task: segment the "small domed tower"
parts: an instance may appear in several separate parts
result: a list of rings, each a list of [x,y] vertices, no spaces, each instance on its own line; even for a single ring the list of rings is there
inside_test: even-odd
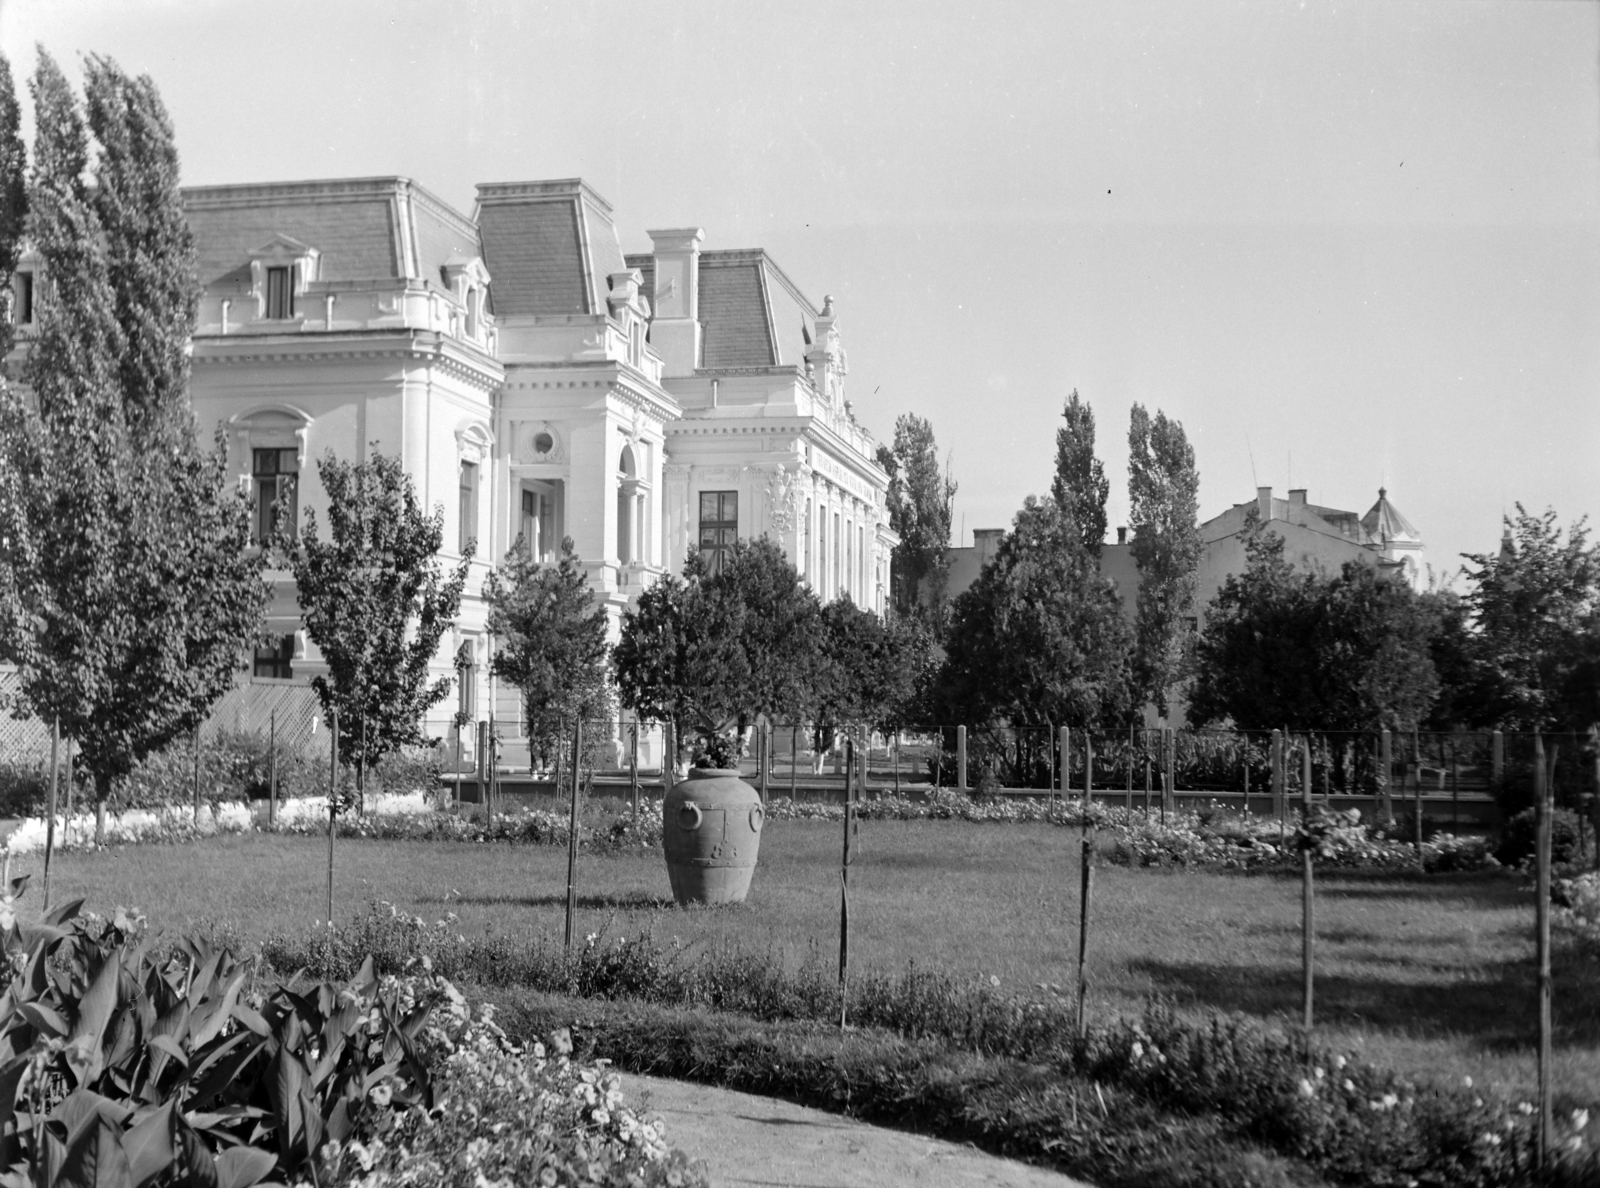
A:
[[[1425,545],[1417,530],[1388,499],[1386,488],[1380,487],[1378,500],[1360,521],[1371,545],[1380,551],[1386,568],[1391,567],[1415,590],[1420,592],[1426,587]]]

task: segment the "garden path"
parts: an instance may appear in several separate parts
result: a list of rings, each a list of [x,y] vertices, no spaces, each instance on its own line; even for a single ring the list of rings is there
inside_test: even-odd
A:
[[[707,1163],[713,1188],[896,1188],[902,1184],[929,1188],[1089,1188],[1082,1182],[1052,1171],[987,1154],[956,1143],[869,1125],[846,1117],[784,1101],[686,1082],[622,1073],[623,1091],[631,1108],[663,1116],[668,1143]]]

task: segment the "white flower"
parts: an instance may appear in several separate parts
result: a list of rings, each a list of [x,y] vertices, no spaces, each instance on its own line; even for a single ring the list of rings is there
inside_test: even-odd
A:
[[[1320,1067],[1315,1067],[1313,1070],[1313,1075],[1318,1082],[1325,1078],[1325,1070]]]
[[[1135,1040],[1131,1049],[1131,1053],[1134,1059],[1142,1059],[1144,1055],[1144,1047],[1140,1041]]]
[[[388,1106],[392,1099],[392,1087],[386,1083],[380,1083],[371,1089],[369,1095],[372,1101],[379,1106]]]
[[[1299,1091],[1300,1095],[1308,1099],[1314,1096],[1316,1091],[1312,1082],[1309,1079],[1303,1078],[1299,1081]]]
[[[1398,1104],[1399,1100],[1398,1096],[1393,1093],[1387,1093],[1382,1099],[1383,1109],[1392,1109]]]
[[[1462,1077],[1463,1086],[1470,1089],[1473,1085],[1473,1078],[1469,1075],[1467,1075]]]
[[[1573,1129],[1580,1131],[1586,1128],[1590,1120],[1590,1115],[1588,1109],[1573,1109],[1571,1117]]]
[[[1343,1087],[1346,1092],[1352,1094],[1356,1091],[1356,1087],[1351,1079],[1347,1078],[1343,1082]]]
[[[1333,1060],[1334,1067],[1338,1070],[1343,1070],[1347,1063],[1346,1058],[1342,1055],[1336,1055]]]
[[[1517,1105],[1517,1110],[1525,1116],[1530,1116],[1535,1112],[1533,1107],[1530,1103],[1522,1102]]]
[[[1481,1136],[1481,1140],[1487,1144],[1493,1146],[1497,1146],[1501,1145],[1501,1140],[1499,1136],[1491,1132],[1487,1132]]]

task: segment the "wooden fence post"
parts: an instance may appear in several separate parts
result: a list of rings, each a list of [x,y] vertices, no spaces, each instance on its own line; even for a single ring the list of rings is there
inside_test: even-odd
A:
[[[1306,834],[1310,826],[1313,807],[1311,750],[1311,737],[1308,733],[1303,763],[1301,830],[1303,893],[1303,1020],[1309,1048],[1309,1042],[1314,1022],[1314,958],[1315,936],[1314,887],[1313,852]]]
[[[1164,767],[1162,820],[1165,824],[1167,812],[1176,810],[1175,733],[1171,727],[1163,727]]]
[[[1534,772],[1536,819],[1536,938],[1539,1001],[1537,1071],[1538,1081],[1539,1113],[1537,1157],[1540,1170],[1548,1166],[1553,1118],[1551,1088],[1552,990],[1550,920],[1551,848],[1552,827],[1547,774],[1545,768],[1545,751],[1541,734],[1534,732]]]
[[[957,753],[959,782],[958,787],[961,791],[969,790],[968,773],[967,742],[967,728],[963,725],[957,725]]]
[[[1083,791],[1083,808],[1082,831],[1087,834],[1092,803],[1092,778],[1094,762],[1094,752],[1091,732],[1084,730],[1084,749],[1085,765]]]
[[[798,724],[792,724],[791,731],[791,773],[789,790],[791,803],[797,801],[797,781],[799,728]],[[897,774],[897,791],[898,789],[898,772]]]
[[[331,712],[329,790],[328,861],[327,884],[327,906],[326,919],[329,927],[333,927],[335,850],[336,819],[339,795],[338,786],[339,736],[338,711],[335,707]]]
[[[1080,1038],[1086,1033],[1086,998],[1087,992],[1086,957],[1090,899],[1092,895],[1094,842],[1086,827],[1081,843],[1080,920],[1078,956],[1078,979],[1076,1013],[1076,1028]]]
[[[575,878],[578,832],[578,817],[582,744],[582,716],[575,714],[573,747],[571,769],[571,798],[569,827],[564,947],[570,951],[572,944],[575,908],[576,904]]]
[[[841,887],[839,953],[839,979],[841,1003],[840,1030],[845,1030],[847,1015],[847,1002],[849,947],[849,921],[848,876],[852,858],[852,823],[853,807],[851,785],[854,769],[852,750],[854,741],[847,737],[845,741],[846,759],[846,775],[844,796],[843,839],[841,866]]]
[[[57,811],[58,754],[60,735],[59,716],[52,722],[50,754],[50,774],[47,797],[46,830],[46,843],[43,868],[43,908],[47,912],[49,907],[51,863],[54,846],[55,819]]]
[[[1144,815],[1147,821],[1150,814],[1152,794],[1152,767],[1149,749],[1149,732],[1147,728],[1141,730],[1141,750],[1144,761]]]

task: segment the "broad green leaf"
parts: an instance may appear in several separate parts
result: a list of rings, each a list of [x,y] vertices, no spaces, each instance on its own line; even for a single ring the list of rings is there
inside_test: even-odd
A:
[[[42,1033],[53,1036],[64,1037],[68,1034],[69,1029],[65,1021],[54,1010],[39,1003],[34,1002],[21,1004],[18,1009],[20,1014]]]
[[[256,1148],[242,1146],[229,1148],[216,1157],[216,1172],[218,1188],[249,1188],[265,1179],[277,1166],[277,1158],[270,1153]]]
[[[168,1035],[155,1035],[148,1040],[148,1047],[164,1053],[187,1068],[188,1062],[188,1057],[181,1046]]]
[[[130,1166],[122,1146],[119,1131],[103,1118],[97,1115],[87,1122],[69,1142],[59,1171],[51,1188],[134,1188]]]
[[[176,1101],[169,1101],[134,1125],[122,1137],[123,1149],[128,1158],[134,1188],[144,1188],[171,1167],[176,1157],[176,1148],[174,1144],[174,1118],[177,1105]]]
[[[232,1014],[239,992],[245,980],[245,973],[239,973],[228,985],[220,1001],[214,1005],[207,1019],[195,1032],[191,1041],[191,1046],[196,1049],[203,1047],[218,1035]]]
[[[49,925],[59,926],[78,916],[85,902],[83,897],[60,905],[45,915],[42,923]]]
[[[119,954],[114,950],[104,962],[79,1005],[78,1015],[69,1038],[73,1040],[88,1039],[97,1051],[101,1043],[104,1031],[117,1002],[117,989],[120,978],[121,966]]]

